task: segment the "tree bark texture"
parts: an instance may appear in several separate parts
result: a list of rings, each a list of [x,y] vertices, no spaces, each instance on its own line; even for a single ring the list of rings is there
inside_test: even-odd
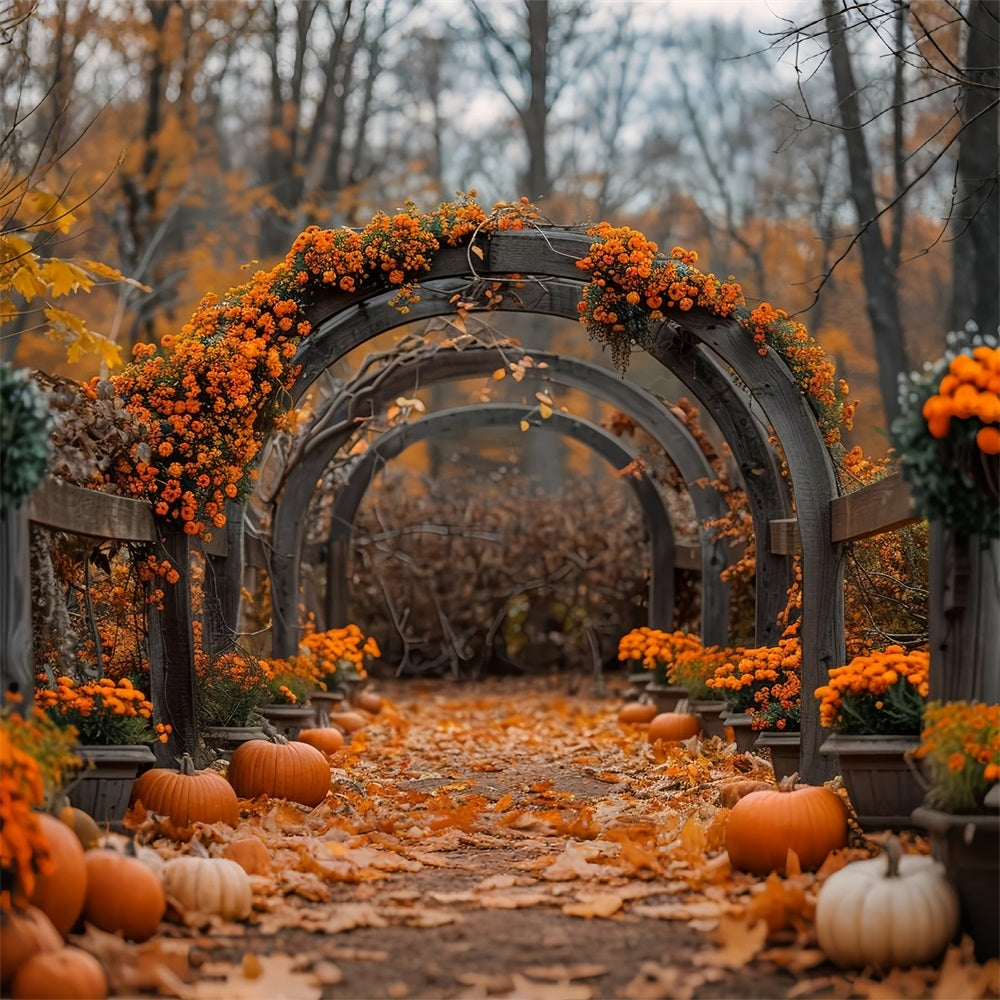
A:
[[[998,146],[1000,142],[1000,6],[993,0],[971,0],[967,15],[966,78],[961,107],[962,131],[960,135],[957,169],[957,203],[952,221],[953,233],[953,297],[951,311],[951,329],[962,330],[970,319],[974,321],[981,332],[995,334],[1000,326],[1000,297],[997,286],[1000,269],[1000,181],[998,174]]]
[[[840,118],[848,159],[851,198],[855,208],[860,229],[858,238],[862,259],[862,271],[867,311],[872,327],[879,374],[879,386],[887,427],[899,412],[897,375],[910,369],[906,354],[899,305],[898,280],[879,226],[880,215],[873,185],[872,168],[865,141],[855,78],[846,36],[847,28],[844,16],[836,0],[822,0]]]

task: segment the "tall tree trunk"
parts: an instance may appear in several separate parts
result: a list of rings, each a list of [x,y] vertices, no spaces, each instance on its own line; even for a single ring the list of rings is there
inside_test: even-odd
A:
[[[858,239],[862,257],[862,269],[867,311],[873,330],[875,351],[879,370],[879,384],[886,425],[899,413],[897,381],[898,373],[909,370],[900,315],[897,275],[893,267],[879,225],[879,213],[874,190],[871,164],[865,142],[858,99],[858,93],[847,43],[845,18],[837,0],[823,0],[823,11],[830,48],[830,56],[840,117],[848,158],[851,198],[855,208],[860,229]]]
[[[548,100],[547,95],[548,69],[548,41],[550,12],[548,0],[525,0],[529,43],[528,79],[529,83],[528,101],[521,114],[529,155],[523,193],[532,200],[542,199],[549,194],[551,184],[548,172],[547,137]]]
[[[972,319],[981,331],[995,334],[1000,324],[1000,299],[997,294],[997,277],[1000,272],[1000,194],[998,190],[997,156],[1000,139],[1000,102],[998,96],[1000,57],[1000,10],[994,0],[970,0],[967,18],[968,30],[965,59],[967,83],[964,89],[961,113],[963,128],[959,138],[957,207],[952,221],[956,231],[953,244],[954,273],[951,324],[953,329],[961,329]]]

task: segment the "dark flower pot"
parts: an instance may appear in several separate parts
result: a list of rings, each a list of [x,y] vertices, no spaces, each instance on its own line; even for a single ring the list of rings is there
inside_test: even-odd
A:
[[[770,757],[776,781],[800,771],[800,731],[763,730],[758,732],[755,742],[756,748],[766,751]]]
[[[133,783],[139,772],[155,764],[156,758],[150,747],[144,744],[122,745],[78,746],[73,750],[83,761],[83,767],[78,777],[67,792],[71,804],[89,814],[102,828],[107,826],[116,831],[121,830],[121,822],[128,807]]]
[[[912,825],[912,813],[923,801],[924,792],[904,754],[919,747],[918,736],[866,735],[852,735],[833,733],[820,746],[820,753],[835,759],[859,823],[865,829],[908,827]]]
[[[1000,954],[1000,813],[968,814],[952,814],[925,806],[920,806],[912,812],[912,822],[928,831],[933,857],[942,863],[959,896],[961,915],[961,931],[968,934],[975,943],[975,958],[981,963]]]

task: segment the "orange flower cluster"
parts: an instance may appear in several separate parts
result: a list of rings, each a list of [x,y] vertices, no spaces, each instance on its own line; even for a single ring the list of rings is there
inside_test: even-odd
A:
[[[815,695],[820,701],[820,720],[823,727],[851,734],[915,734],[919,732],[928,690],[929,651],[923,650],[905,651],[902,646],[892,645],[884,650],[854,657],[848,664],[830,669],[828,683],[815,689]]]
[[[71,730],[62,730],[36,707],[27,717],[7,711],[0,718],[0,870],[3,874],[0,909],[7,911],[14,905],[24,905],[33,891],[36,871],[49,867],[49,845],[37,822],[35,810],[45,804],[46,796],[62,786],[63,772],[79,764],[71,749],[77,735]]]
[[[738,654],[731,648],[715,646],[704,647],[699,643],[698,649],[682,649],[667,669],[667,678],[670,684],[686,688],[691,699],[709,699],[717,695],[708,686],[708,679],[714,677],[715,671]]]
[[[669,259],[659,254],[657,244],[629,227],[613,227],[606,221],[588,229],[588,235],[595,238],[587,255],[575,265],[590,274],[590,284],[585,288],[578,310],[590,336],[611,348],[614,362],[621,369],[626,368],[631,341],[641,341],[651,320],[660,320],[672,307],[686,312],[697,305],[721,316],[732,315],[743,302],[742,289],[731,279],[722,283],[712,274],[704,274],[696,268],[697,254],[675,246]]]
[[[670,667],[682,653],[702,653],[703,648],[699,638],[681,630],[668,633],[661,630],[644,626],[632,630],[620,639],[618,647],[618,657],[620,661],[633,660],[640,661],[643,668],[654,672],[653,682],[658,683],[667,683]]]
[[[312,691],[321,687],[322,673],[313,657],[305,656],[294,656],[286,658],[260,659],[260,666],[267,680],[269,701],[284,704],[303,704],[307,702]]]
[[[982,452],[991,455],[1000,454],[1000,348],[981,345],[973,348],[971,354],[961,353],[953,358],[934,395],[930,396],[923,405],[922,415],[932,436],[940,440],[948,436],[952,418],[960,420],[977,420],[983,425],[976,434],[976,444]]]
[[[697,253],[674,246],[669,260],[659,255],[657,245],[628,227],[614,228],[604,221],[587,231],[595,239],[588,254],[576,266],[592,275],[589,283],[577,308],[592,337],[611,348],[613,361],[622,371],[627,365],[632,341],[641,342],[651,320],[663,319],[665,309],[689,310],[697,305],[721,317],[734,316],[752,336],[762,356],[771,348],[777,350],[812,403],[828,447],[839,445],[842,430],[852,428],[856,402],[849,401],[847,384],[836,379],[833,364],[801,323],[792,320],[789,315],[765,302],[749,311],[740,286],[731,277],[725,282],[696,270]]]
[[[142,691],[134,687],[126,677],[117,681],[107,678],[85,682],[78,686],[73,678],[59,675],[54,688],[44,687],[36,691],[35,702],[49,717],[63,726],[71,725],[76,728],[81,744],[104,745],[154,742],[167,742],[172,728],[169,724],[152,724],[153,707]]]
[[[225,502],[246,496],[252,477],[249,470],[262,444],[263,436],[280,413],[279,394],[291,385],[298,370],[292,363],[298,342],[310,329],[299,317],[300,308],[289,269],[282,262],[269,272],[258,271],[247,284],[230,290],[222,301],[209,294],[177,336],[164,336],[160,348],[137,344],[133,363],[111,381],[133,415],[146,429],[145,440],[132,447],[130,458],[116,469],[117,482],[131,495],[149,498],[157,515],[194,536],[225,525]]]
[[[782,637],[775,646],[750,648],[736,651],[736,655],[719,666],[707,683],[708,687],[719,692],[732,703],[735,711],[744,711],[751,715],[753,729],[786,730],[794,731],[799,729],[801,698],[801,646],[796,622],[786,628]]]
[[[957,813],[983,811],[985,795],[1000,779],[1000,705],[963,702],[931,702],[926,708],[920,746],[912,756],[925,761],[931,784],[925,799],[927,804],[945,811]]]
[[[367,657],[379,658],[382,654],[374,637],[366,637],[356,624],[351,623],[344,627],[331,629],[321,632],[309,632],[300,641],[301,659],[312,658],[315,662],[315,669],[323,690],[333,680],[338,669],[350,668],[360,677],[366,677],[365,661]]]

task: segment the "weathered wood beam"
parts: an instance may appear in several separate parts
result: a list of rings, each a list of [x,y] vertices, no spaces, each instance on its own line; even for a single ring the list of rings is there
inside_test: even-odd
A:
[[[28,518],[32,523],[51,529],[103,539],[122,541],[156,541],[160,535],[149,502],[96,491],[50,478],[45,478],[28,500]],[[217,532],[203,545],[205,553],[223,557],[228,549],[225,532]]]
[[[913,512],[911,495],[908,486],[900,473],[894,473],[884,479],[868,485],[831,501],[831,541],[835,543],[851,542],[894,530],[919,521],[921,517]],[[769,524],[770,534],[770,552],[785,555],[797,554],[802,550],[798,523],[795,518],[770,520]]]

